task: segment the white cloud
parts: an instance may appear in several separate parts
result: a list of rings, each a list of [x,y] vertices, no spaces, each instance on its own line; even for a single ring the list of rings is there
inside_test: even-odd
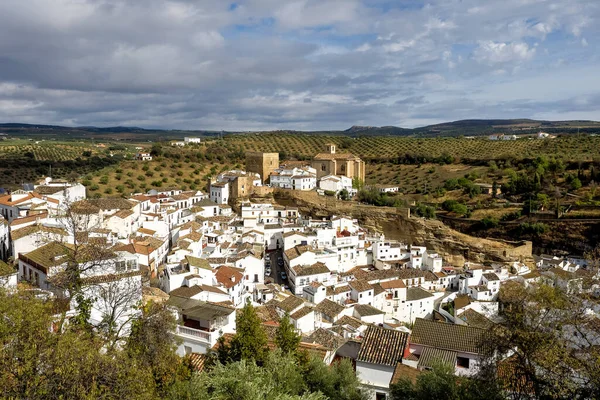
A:
[[[517,63],[529,60],[534,56],[536,49],[534,48],[530,48],[528,44],[523,42],[501,43],[490,41],[483,41],[485,42],[480,42],[478,47],[474,52],[474,57],[478,62],[490,65],[505,63]]]
[[[0,103],[0,120],[109,125],[127,125],[223,129],[306,128],[325,129],[344,128],[351,124],[382,125],[456,119],[463,117],[506,116],[524,106],[523,114],[539,112],[531,104],[541,104],[546,88],[535,79],[543,71],[550,70],[554,80],[544,79],[556,103],[565,96],[576,97],[593,86],[599,58],[591,49],[600,37],[600,2],[589,0],[414,0],[416,8],[394,8],[398,2],[358,0],[240,0],[232,11],[229,2],[218,0],[27,0],[1,0],[0,5]],[[582,86],[559,78],[576,69],[580,70]],[[420,101],[408,107],[395,104],[399,100],[419,97]],[[590,108],[599,97],[589,96],[589,103],[575,105]],[[458,111],[451,107],[456,103],[465,104]]]

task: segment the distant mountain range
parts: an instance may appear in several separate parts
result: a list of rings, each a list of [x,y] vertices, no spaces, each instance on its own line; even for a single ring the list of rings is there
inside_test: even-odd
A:
[[[549,121],[525,119],[472,119],[449,122],[410,129],[392,126],[377,127],[373,126],[354,126],[342,131],[298,131],[284,130],[264,132],[233,132],[202,130],[173,130],[147,129],[136,127],[96,127],[92,126],[76,127],[14,123],[8,123],[0,124],[0,133],[16,136],[49,136],[65,138],[86,138],[134,140],[148,140],[180,138],[185,135],[192,136],[216,136],[222,134],[248,134],[277,133],[342,135],[355,137],[362,136],[400,136],[423,137],[450,136],[476,136],[494,133],[502,133],[531,134],[542,130],[549,133],[559,134],[588,133],[600,134],[600,122],[592,121]]]

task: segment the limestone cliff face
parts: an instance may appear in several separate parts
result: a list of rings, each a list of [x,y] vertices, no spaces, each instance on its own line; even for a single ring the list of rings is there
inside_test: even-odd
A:
[[[299,208],[300,212],[316,218],[327,217],[334,215],[350,215],[354,218],[358,219],[362,226],[372,231],[384,233],[387,238],[397,240],[409,244],[423,244],[442,255],[448,263],[462,267],[465,261],[481,262],[486,261],[500,261],[519,260],[524,261],[531,257],[531,242],[513,243],[473,237],[455,231],[436,220],[426,220],[416,217],[410,217],[406,210],[399,210],[389,207],[378,207],[350,202],[339,201],[310,192],[275,191],[275,200],[282,205],[293,205]]]

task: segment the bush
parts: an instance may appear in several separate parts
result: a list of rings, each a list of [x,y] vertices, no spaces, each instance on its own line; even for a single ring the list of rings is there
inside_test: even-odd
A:
[[[517,210],[517,211],[509,213],[507,213],[501,216],[500,221],[510,221],[515,220],[521,217],[522,214],[520,210]]]
[[[459,188],[460,186],[457,179],[452,178],[445,181],[444,186],[445,189],[448,190],[454,190]]]
[[[464,216],[465,215],[469,213],[467,206],[458,202],[454,200],[447,200],[442,203],[442,208],[447,211],[456,213],[456,214]]]
[[[335,191],[325,190],[324,193],[326,196],[335,196],[336,194],[336,192]]]
[[[435,219],[436,216],[434,207],[429,206],[419,203],[415,208],[413,212],[418,216],[421,217],[429,219]]]
[[[499,219],[492,217],[484,217],[480,222],[481,227],[484,229],[489,229],[498,227],[499,223]]]
[[[543,223],[531,223],[523,222],[525,223],[521,223],[517,229],[520,234],[527,234],[537,236],[541,235],[547,232],[548,230],[548,225],[547,225]]]

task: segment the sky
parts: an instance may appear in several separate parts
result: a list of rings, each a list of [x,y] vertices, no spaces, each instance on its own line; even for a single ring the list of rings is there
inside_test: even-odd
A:
[[[235,0],[0,0],[0,121],[77,126],[131,126],[172,129],[259,130],[285,129],[312,130],[346,129],[353,125],[414,127],[468,118],[528,118],[554,120],[577,119],[600,120],[600,0]]]

